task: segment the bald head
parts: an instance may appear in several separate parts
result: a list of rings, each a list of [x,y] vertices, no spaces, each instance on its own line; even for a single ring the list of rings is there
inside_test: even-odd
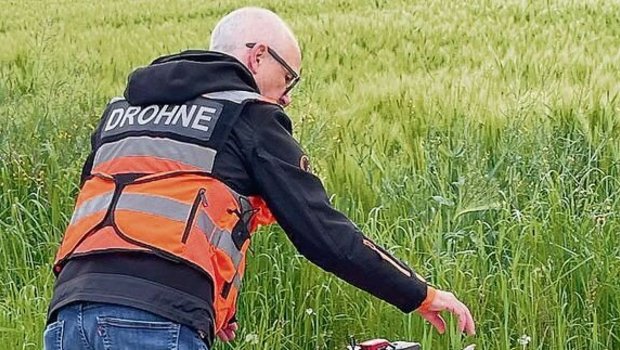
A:
[[[297,40],[289,27],[278,15],[266,9],[251,7],[246,7],[234,11],[228,14],[218,22],[212,33],[210,44],[210,50],[224,53],[233,56],[246,66],[253,77],[260,93],[268,100],[276,102],[285,107],[291,103],[290,91],[298,80],[301,67],[301,54]]]
[[[292,49],[299,52],[298,42],[289,26],[276,14],[266,9],[254,7],[245,7],[234,11],[228,14],[219,21],[212,32],[210,44],[210,50],[226,53],[239,58],[246,49],[245,44],[253,42],[264,42],[277,50],[288,50]]]

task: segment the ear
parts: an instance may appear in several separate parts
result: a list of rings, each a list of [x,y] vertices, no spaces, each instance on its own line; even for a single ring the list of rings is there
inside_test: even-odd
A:
[[[248,56],[247,60],[249,61],[247,65],[249,69],[253,74],[257,74],[259,66],[263,63],[267,53],[267,46],[262,43],[257,43],[254,47],[249,50]]]

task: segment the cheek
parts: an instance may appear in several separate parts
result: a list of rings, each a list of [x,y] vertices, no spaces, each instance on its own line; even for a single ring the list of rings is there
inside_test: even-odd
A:
[[[282,76],[282,73],[274,70],[268,73],[270,74],[265,77],[270,87],[271,88],[275,90],[284,90],[286,87],[286,77]]]
[[[282,88],[286,86],[286,80],[285,76],[282,75],[280,71],[272,71],[270,77],[274,87],[278,88]]]
[[[274,88],[274,78],[270,71],[262,71],[258,73],[260,74],[255,75],[254,77],[262,93],[265,94],[271,92]]]
[[[280,66],[271,66],[267,73],[269,82],[275,90],[276,89],[280,89],[280,88],[284,89],[286,85],[286,77],[283,73],[282,75],[282,70]]]
[[[275,98],[282,94],[286,87],[286,77],[282,73],[279,67],[271,67],[260,72],[255,77],[261,89],[261,93],[267,96]]]

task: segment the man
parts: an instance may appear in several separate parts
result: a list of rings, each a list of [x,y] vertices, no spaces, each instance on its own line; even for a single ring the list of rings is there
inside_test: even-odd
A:
[[[308,159],[292,136],[291,122],[282,109],[291,103],[290,92],[300,78],[301,54],[295,37],[283,21],[272,12],[257,8],[244,8],[228,14],[214,27],[210,51],[189,51],[160,58],[130,74],[124,98],[112,99],[92,137],[92,151],[84,166],[76,208],[53,266],[57,278],[44,337],[46,349],[192,349],[209,347],[216,335],[223,341],[233,340],[238,326],[235,318],[236,302],[250,236],[259,225],[278,222],[299,251],[316,265],[408,313],[415,310],[443,333],[446,326],[439,313],[445,309],[459,316],[459,330],[474,334],[474,323],[467,307],[449,293],[431,288],[414,272],[363,235],[345,216],[331,207],[320,180],[310,172]]]

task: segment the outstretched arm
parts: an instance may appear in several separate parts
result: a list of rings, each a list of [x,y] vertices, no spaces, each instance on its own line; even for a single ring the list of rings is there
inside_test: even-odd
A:
[[[265,120],[255,134],[254,146],[250,156],[251,171],[260,192],[279,223],[300,253],[316,265],[348,282],[397,307],[405,313],[416,310],[442,333],[445,329],[445,324],[439,313],[445,309],[459,316],[459,329],[474,334],[474,324],[469,310],[450,293],[435,290],[410,268],[363,235],[357,227],[344,215],[331,206],[321,181],[306,169],[304,152],[291,135],[289,119],[282,112],[273,116],[264,116]]]

